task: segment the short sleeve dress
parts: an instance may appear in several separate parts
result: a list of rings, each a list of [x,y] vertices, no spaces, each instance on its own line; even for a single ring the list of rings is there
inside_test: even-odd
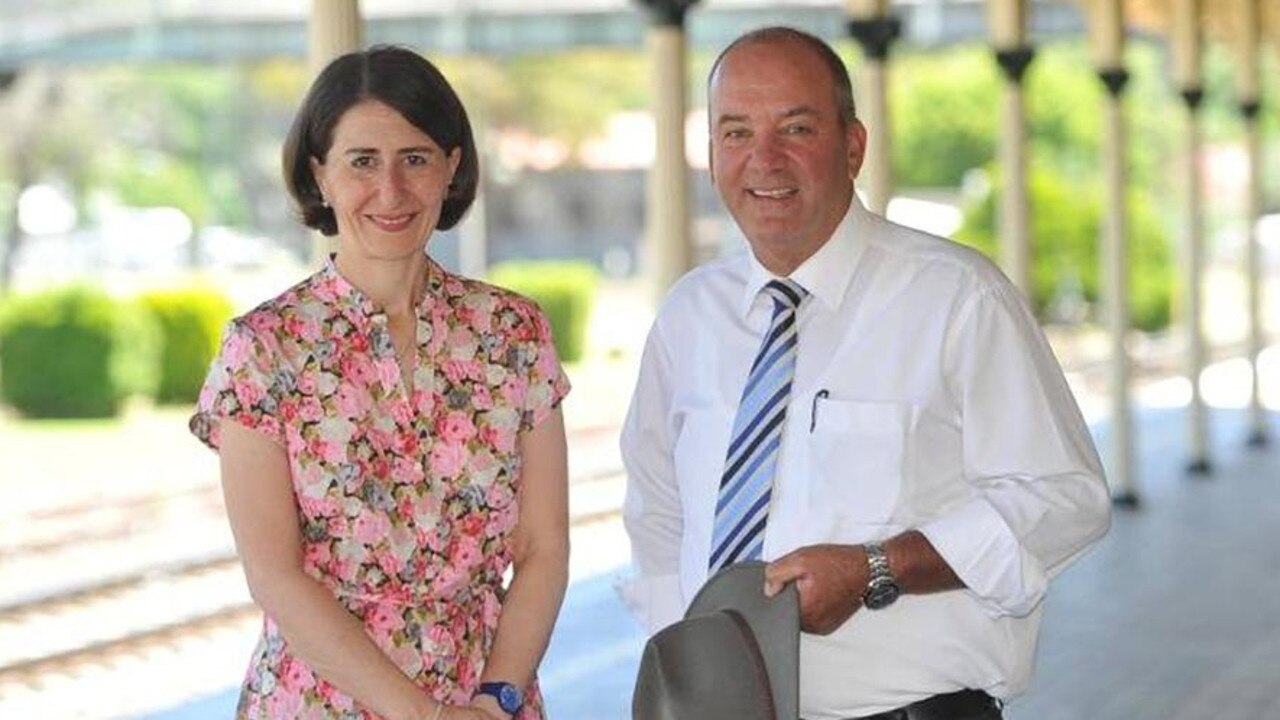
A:
[[[465,705],[476,691],[502,608],[503,576],[512,561],[510,538],[518,517],[522,467],[516,436],[543,421],[570,389],[554,349],[548,322],[534,303],[511,292],[449,273],[431,260],[417,323],[417,357],[412,394],[403,385],[385,314],[338,273],[333,263],[283,294],[231,322],[189,425],[195,436],[216,450],[219,445],[218,420],[227,418],[269,436],[287,452],[303,538],[305,571],[325,586],[364,626],[370,637],[409,678],[438,700]],[[371,720],[377,716],[318,676],[292,651],[273,618],[267,616],[247,673],[237,712],[237,718],[334,718]],[[536,681],[529,687],[520,720],[545,717]]]

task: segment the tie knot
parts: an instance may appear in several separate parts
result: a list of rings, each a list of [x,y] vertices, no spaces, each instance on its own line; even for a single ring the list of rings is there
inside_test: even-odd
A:
[[[763,289],[779,306],[794,310],[808,293],[802,286],[790,279],[775,279],[768,282]]]

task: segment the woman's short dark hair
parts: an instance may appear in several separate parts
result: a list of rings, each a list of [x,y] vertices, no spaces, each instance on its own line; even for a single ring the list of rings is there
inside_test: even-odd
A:
[[[315,79],[293,122],[283,149],[283,170],[286,187],[297,206],[302,223],[329,236],[337,235],[337,222],[332,208],[326,206],[310,165],[311,158],[323,163],[332,145],[335,127],[345,112],[364,100],[376,100],[396,110],[411,124],[431,138],[446,154],[461,147],[461,158],[442,206],[437,228],[444,231],[456,225],[474,201],[479,178],[478,157],[469,120],[460,99],[438,68],[415,52],[403,47],[381,45],[335,58]]]

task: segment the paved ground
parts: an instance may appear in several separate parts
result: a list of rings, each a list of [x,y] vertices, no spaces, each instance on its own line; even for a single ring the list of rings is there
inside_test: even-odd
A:
[[[1101,545],[1061,576],[1050,594],[1035,679],[1026,695],[1012,704],[1008,716],[1014,720],[1264,720],[1280,718],[1280,622],[1274,598],[1280,595],[1280,553],[1276,552],[1276,528],[1280,527],[1280,447],[1276,443],[1277,415],[1271,414],[1273,447],[1264,451],[1244,449],[1244,415],[1238,411],[1214,411],[1214,475],[1191,479],[1182,472],[1184,458],[1168,449],[1181,446],[1185,420],[1180,410],[1158,410],[1142,413],[1141,508],[1135,512],[1118,512],[1112,529]]]

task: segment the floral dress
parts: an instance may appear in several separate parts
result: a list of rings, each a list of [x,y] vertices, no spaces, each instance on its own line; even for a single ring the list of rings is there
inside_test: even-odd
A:
[[[384,313],[339,274],[333,263],[288,291],[232,322],[200,396],[190,430],[216,451],[219,444],[218,420],[225,417],[269,436],[287,451],[298,508],[306,572],[326,587],[363,624],[370,637],[407,676],[438,700],[466,705],[477,688],[502,607],[503,575],[512,561],[510,537],[517,520],[521,467],[516,437],[545,418],[569,390],[553,346],[548,322],[534,303],[510,292],[449,273],[431,260],[425,294],[417,310],[417,356],[411,394],[404,385]],[[247,673],[236,717],[373,719],[375,715],[317,675],[293,652],[273,618],[267,616]],[[543,718],[543,704],[535,681],[528,689],[520,720]]]

